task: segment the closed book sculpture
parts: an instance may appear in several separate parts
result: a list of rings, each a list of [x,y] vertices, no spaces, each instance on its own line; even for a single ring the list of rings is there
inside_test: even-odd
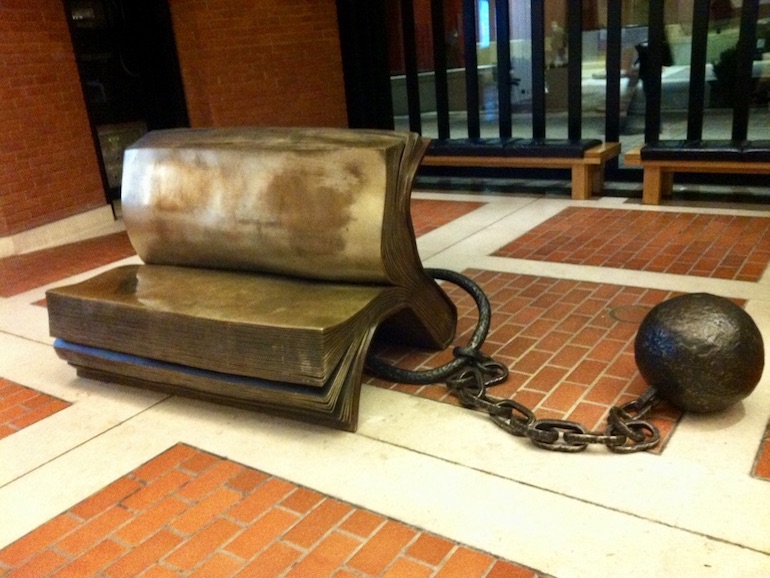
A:
[[[80,375],[252,408],[352,430],[356,427],[363,361],[374,336],[430,348],[443,348],[453,339],[457,315],[453,304],[420,265],[409,210],[411,183],[427,143],[414,134],[364,130],[236,128],[232,129],[185,129],[151,132],[125,152],[121,205],[128,235],[144,264],[118,267],[86,281],[47,291],[50,329],[58,355],[76,367]]]

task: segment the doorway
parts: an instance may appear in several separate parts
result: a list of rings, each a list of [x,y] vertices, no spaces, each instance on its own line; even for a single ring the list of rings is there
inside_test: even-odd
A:
[[[124,149],[149,130],[190,126],[173,32],[170,10],[167,0],[63,0],[97,153],[99,157],[106,197],[109,203],[119,199]]]

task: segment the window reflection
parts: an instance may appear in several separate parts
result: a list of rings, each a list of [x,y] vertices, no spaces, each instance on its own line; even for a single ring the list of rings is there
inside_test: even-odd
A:
[[[733,96],[736,89],[751,91],[751,107],[748,139],[766,138],[769,121],[768,106],[770,102],[770,2],[760,1],[751,87],[735,87],[735,48],[738,40],[741,0],[712,0],[708,14],[693,14],[694,4],[691,0],[664,2],[665,33],[671,56],[661,72],[662,138],[686,138],[693,18],[708,18],[704,96],[703,138],[730,139]],[[607,9],[609,0],[583,0],[581,22],[568,22],[566,0],[548,0],[544,3],[546,102],[548,137],[563,138],[567,135],[567,63],[577,56],[582,62],[581,83],[583,135],[587,138],[604,138],[606,99]],[[645,104],[643,71],[644,59],[639,47],[646,41],[649,1],[623,0],[620,75],[620,136],[625,150],[644,141]],[[514,136],[530,136],[532,123],[531,18],[531,0],[509,0],[510,55],[511,113]],[[506,0],[476,0],[477,68],[482,136],[498,136],[499,119],[496,17],[496,2]],[[467,135],[462,0],[443,0],[444,53],[446,58],[451,138],[463,138]],[[435,82],[431,25],[431,0],[414,0],[417,63],[419,72],[421,121],[425,136],[437,137]],[[401,7],[407,3],[389,2],[389,39],[391,80],[396,128],[408,127],[402,39],[399,28]],[[569,54],[565,36],[573,26],[581,26],[582,55]]]

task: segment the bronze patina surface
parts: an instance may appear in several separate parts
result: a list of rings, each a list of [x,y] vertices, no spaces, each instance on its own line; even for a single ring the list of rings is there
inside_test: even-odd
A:
[[[329,129],[280,129],[246,127],[234,129],[189,129],[151,132],[126,150],[122,188],[122,210],[131,241],[144,262],[262,271],[321,279],[389,282],[382,258],[382,229],[371,224],[383,222],[386,202],[392,201],[397,183],[391,176],[398,173],[405,146],[405,139],[387,131],[349,131]]]
[[[355,430],[363,364],[374,333],[423,347],[442,348],[453,340],[457,318],[455,305],[421,266],[410,214],[411,184],[428,141],[413,133],[365,130],[236,127],[203,129],[174,129],[148,133],[125,152],[122,206],[128,236],[144,264],[118,267],[83,282],[47,291],[49,322],[58,355],[76,367],[80,375],[272,412]]]
[[[751,317],[743,309],[727,299],[706,293],[698,293],[679,296],[663,302],[652,309],[640,326],[635,343],[635,356],[640,372],[647,381],[661,396],[684,410],[702,413],[722,410],[745,398],[753,391],[761,377],[764,365],[764,349],[761,333]]]

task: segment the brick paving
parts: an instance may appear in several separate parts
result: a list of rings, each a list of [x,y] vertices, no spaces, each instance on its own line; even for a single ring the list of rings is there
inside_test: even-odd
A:
[[[112,578],[141,576],[256,576],[315,577],[374,576],[393,577],[536,578],[544,576],[534,571],[267,474],[180,443],[0,551],[0,571],[6,576],[80,576],[97,575]]]
[[[770,422],[768,425],[757,455],[752,472],[755,477],[768,480],[770,481]]]
[[[498,250],[496,256],[544,261],[749,281],[759,280],[770,261],[770,218],[676,212],[657,212],[633,210],[568,207]]]
[[[411,214],[416,237],[423,235],[472,211],[484,205],[484,203],[478,202],[458,202],[423,199],[413,199],[411,202]]]
[[[104,236],[34,252],[0,259],[0,297],[9,297],[89,270],[136,254],[125,231]]]
[[[18,431],[52,415],[70,406],[72,404],[32,389],[15,383],[0,377],[0,439],[7,437]]]
[[[675,295],[670,292],[633,287],[477,270],[469,270],[464,273],[478,283],[489,298],[493,313],[490,332],[481,351],[508,365],[510,372],[508,381],[489,390],[496,397],[515,400],[533,409],[539,419],[574,419],[592,430],[604,429],[609,407],[633,401],[648,388],[635,366],[633,344],[638,326],[646,312],[658,303]],[[396,346],[377,344],[375,351],[383,358],[409,369],[424,369],[438,366],[451,358],[451,349],[440,352],[417,351]],[[460,317],[455,345],[466,345],[475,324],[477,315],[474,303],[461,289],[449,286],[447,292],[457,304]],[[442,385],[417,386],[394,384],[371,377],[368,382],[378,386],[459,405],[458,400]],[[681,414],[679,410],[663,403],[653,411],[653,421],[661,431],[663,448]]]

